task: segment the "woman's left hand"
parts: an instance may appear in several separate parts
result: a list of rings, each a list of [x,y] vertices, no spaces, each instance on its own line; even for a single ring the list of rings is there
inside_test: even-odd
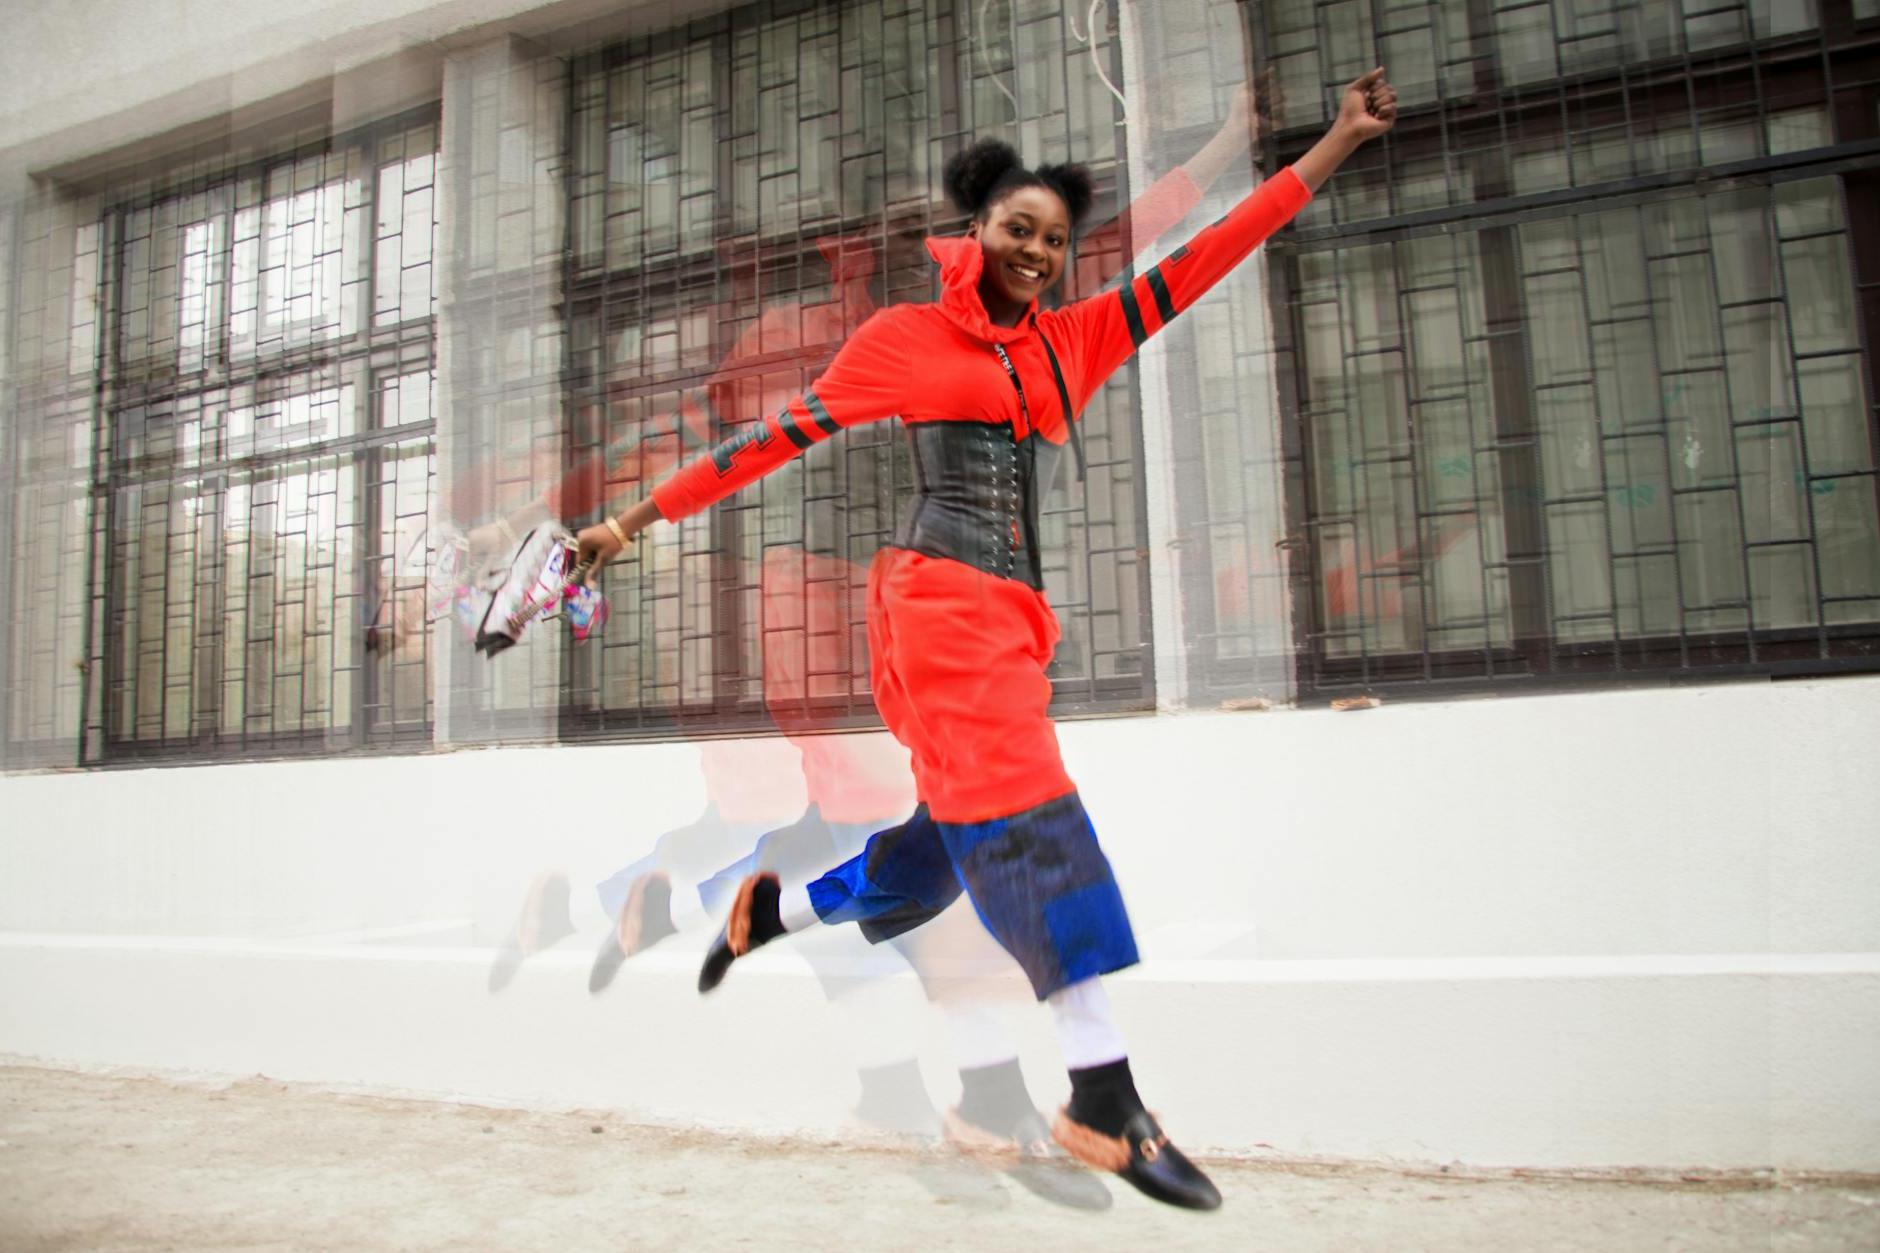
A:
[[[1391,129],[1397,115],[1397,94],[1386,78],[1384,68],[1380,66],[1365,74],[1348,86],[1343,95],[1336,124],[1361,142],[1376,138]]]

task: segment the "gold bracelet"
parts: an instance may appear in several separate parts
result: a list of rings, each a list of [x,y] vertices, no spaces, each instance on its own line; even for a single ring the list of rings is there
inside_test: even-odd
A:
[[[631,540],[614,515],[606,515],[605,524],[619,542],[622,548],[629,546]]]

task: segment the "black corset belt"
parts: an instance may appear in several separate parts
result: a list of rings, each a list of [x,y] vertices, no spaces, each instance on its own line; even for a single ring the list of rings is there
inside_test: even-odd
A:
[[[995,576],[1014,579],[1042,592],[1038,506],[1042,490],[1052,482],[1061,449],[1034,434],[1020,442],[1010,426],[963,421],[936,421],[907,425],[915,473],[915,495],[894,536],[895,547],[955,560]]]

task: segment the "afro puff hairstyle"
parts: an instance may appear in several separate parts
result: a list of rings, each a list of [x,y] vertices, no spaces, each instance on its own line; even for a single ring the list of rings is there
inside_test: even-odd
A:
[[[1040,186],[1057,194],[1067,206],[1073,229],[1081,222],[1093,199],[1092,179],[1084,166],[1072,164],[1041,166],[1034,170],[1026,168],[1011,145],[992,139],[982,139],[950,159],[943,170],[943,184],[949,199],[977,221],[983,221],[992,206],[1012,192],[1028,186]]]

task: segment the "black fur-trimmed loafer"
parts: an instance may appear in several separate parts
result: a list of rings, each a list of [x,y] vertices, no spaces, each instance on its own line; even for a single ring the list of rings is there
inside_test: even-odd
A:
[[[776,874],[765,872],[747,876],[739,886],[725,924],[708,948],[698,976],[698,990],[702,994],[712,991],[722,982],[734,961],[767,942],[769,937],[754,937],[752,922],[753,898],[760,881],[767,880],[771,891],[775,892],[778,881]]]
[[[1202,1210],[1218,1209],[1223,1199],[1212,1181],[1169,1141],[1153,1116],[1146,1109],[1130,1117],[1120,1136],[1110,1136],[1071,1119],[1067,1110],[1060,1110],[1052,1126],[1053,1137],[1071,1156],[1095,1168],[1113,1172],[1151,1198],[1180,1207]]]

